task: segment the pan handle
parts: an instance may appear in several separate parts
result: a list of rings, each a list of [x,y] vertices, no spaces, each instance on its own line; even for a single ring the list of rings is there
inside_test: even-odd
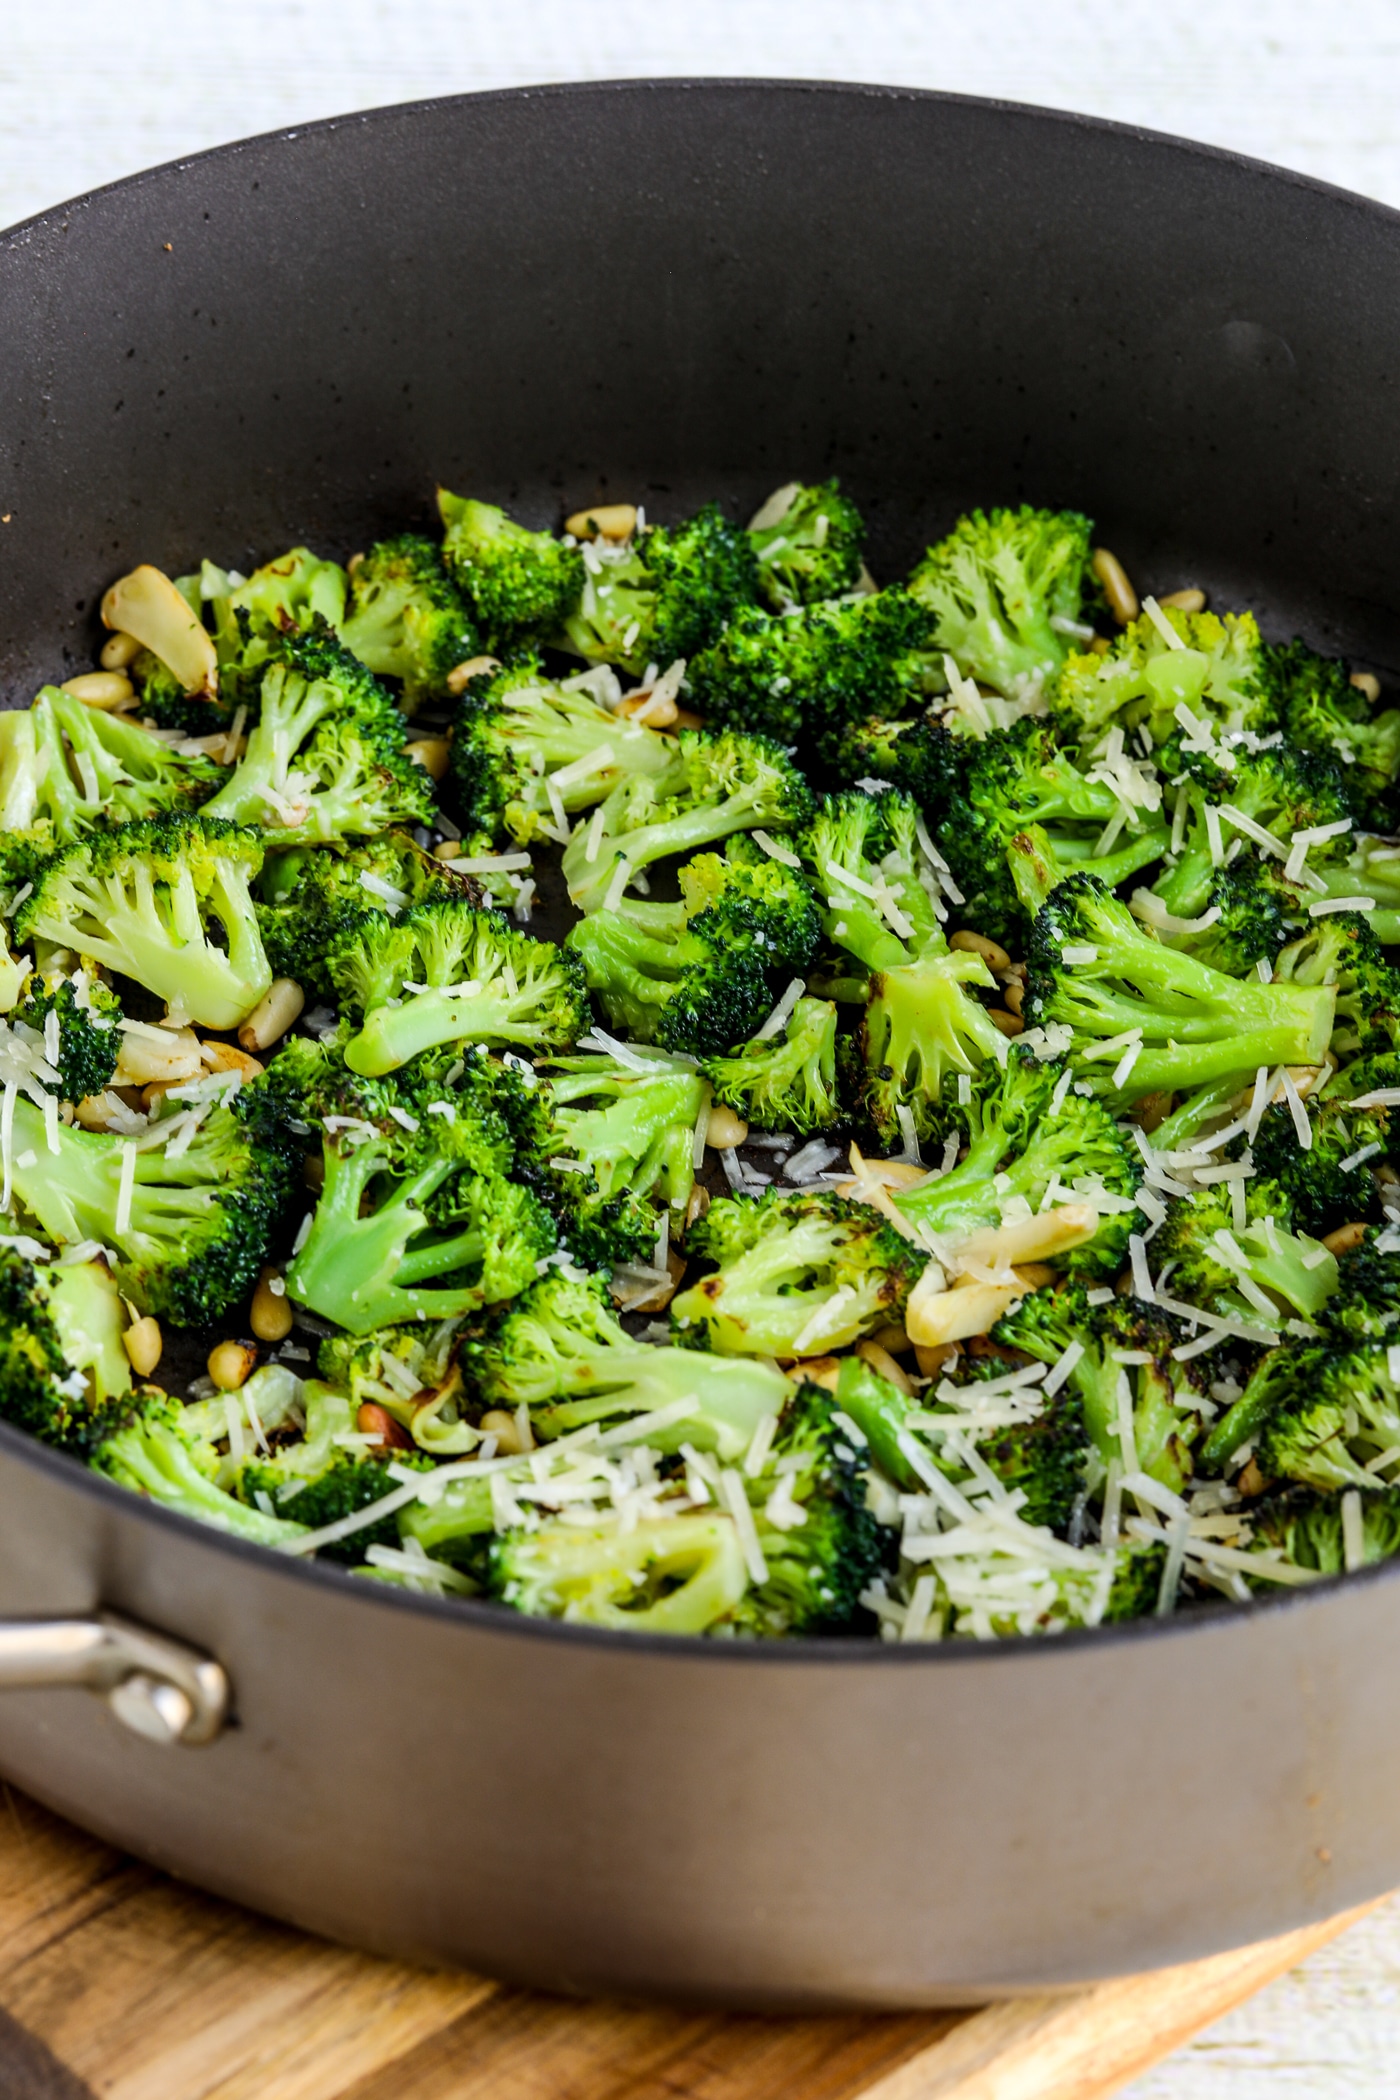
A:
[[[231,1699],[230,1683],[221,1665],[179,1642],[108,1612],[85,1618],[54,1620],[0,1620],[0,1691],[45,1687],[82,1686],[104,1695],[116,1718],[126,1727],[156,1744],[198,1746],[212,1742],[226,1725]]]

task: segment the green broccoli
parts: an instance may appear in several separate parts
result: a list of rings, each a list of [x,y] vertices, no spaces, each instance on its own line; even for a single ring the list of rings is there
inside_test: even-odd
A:
[[[1154,891],[1168,913],[1193,920],[1209,908],[1213,883],[1217,882],[1223,856],[1239,840],[1251,861],[1259,843],[1254,832],[1236,820],[1236,814],[1276,839],[1278,863],[1286,861],[1295,832],[1319,830],[1329,835],[1313,842],[1308,861],[1316,873],[1346,853],[1354,811],[1340,769],[1331,756],[1275,745],[1253,753],[1243,749],[1222,754],[1234,760],[1228,771],[1201,753],[1183,753],[1177,773],[1173,829],[1181,844],[1176,864],[1158,880]]]
[[[1173,1264],[1171,1286],[1174,1295],[1228,1319],[1260,1320],[1276,1329],[1288,1312],[1314,1321],[1338,1284],[1336,1257],[1309,1235],[1292,1230],[1292,1209],[1281,1184],[1256,1175],[1245,1183],[1246,1223],[1237,1224],[1231,1200],[1220,1183],[1178,1198],[1170,1208],[1156,1247],[1161,1260]]]
[[[1022,508],[974,512],[959,519],[949,536],[929,549],[909,579],[909,592],[934,616],[933,644],[953,657],[961,673],[981,680],[1016,701],[1035,701],[1054,683],[1074,639],[1088,639],[1080,620],[1090,581],[1090,521],[1076,513]]]
[[[1369,917],[1356,911],[1314,917],[1306,932],[1282,949],[1274,960],[1274,979],[1292,985],[1333,987],[1336,1005],[1330,1048],[1333,1058],[1345,1061],[1348,1072],[1354,1062],[1388,1055],[1400,1047],[1400,973],[1384,956]],[[1331,1090],[1351,1097],[1363,1090],[1345,1081],[1331,1082]]]
[[[779,1034],[751,1038],[728,1054],[703,1058],[700,1069],[712,1083],[714,1100],[733,1109],[752,1125],[766,1131],[787,1130],[804,1136],[830,1127],[842,1117],[836,1086],[836,1006],[829,1001],[798,997]]]
[[[998,1226],[1007,1213],[1026,1215],[1044,1210],[1056,1197],[1105,1208],[1094,1240],[1073,1249],[1065,1258],[1069,1271],[1096,1277],[1118,1273],[1137,1214],[1131,1207],[1144,1173],[1142,1158],[1101,1103],[1065,1090],[1060,1069],[1014,1048],[1003,1069],[985,1070],[972,1085],[970,1102],[956,1113],[970,1140],[964,1158],[947,1172],[932,1175],[896,1196],[898,1210],[926,1232],[953,1243],[978,1230]]]
[[[624,1067],[612,1055],[582,1054],[550,1059],[550,1117],[545,1161],[553,1171],[564,1235],[575,1256],[589,1265],[648,1258],[656,1242],[660,1207],[664,1207],[677,1234],[683,1227],[693,1186],[695,1129],[703,1098],[703,1081],[694,1069],[662,1057],[645,1060],[647,1069]]]
[[[1291,1486],[1250,1506],[1251,1550],[1281,1555],[1289,1564],[1329,1577],[1348,1571],[1340,1495]],[[1358,1512],[1363,1565],[1370,1566],[1400,1553],[1400,1488],[1379,1489],[1361,1499]]]
[[[1317,1239],[1348,1223],[1380,1214],[1371,1167],[1385,1159],[1393,1146],[1390,1111],[1383,1108],[1353,1111],[1345,1100],[1310,1100],[1308,1106],[1309,1146],[1301,1146],[1291,1110],[1284,1102],[1264,1109],[1251,1150],[1256,1173],[1280,1192],[1296,1229]]]
[[[1391,1374],[1389,1344],[1380,1339],[1336,1351],[1317,1344],[1282,1351],[1263,1359],[1234,1410],[1254,1437],[1256,1465],[1266,1480],[1289,1480],[1327,1492],[1352,1487],[1374,1493],[1384,1486],[1378,1473],[1368,1470],[1368,1461],[1400,1443],[1400,1381]],[[1257,1403],[1253,1419],[1247,1409],[1252,1398]]]
[[[866,532],[863,519],[851,500],[841,494],[839,480],[816,484],[789,483],[773,492],[750,522],[746,533],[757,561],[760,592],[774,610],[835,598],[855,588],[860,581]]]
[[[546,638],[558,632],[578,604],[585,585],[584,557],[577,548],[566,546],[546,532],[521,527],[495,506],[453,495],[439,487],[438,504],[445,530],[442,553],[448,571],[464,598],[478,628],[495,650],[524,637]]]
[[[881,1529],[866,1502],[867,1454],[852,1441],[833,1397],[817,1384],[803,1381],[787,1404],[766,1460],[752,1477],[745,1466],[745,1489],[753,1510],[762,1569],[751,1567],[751,1584],[733,1615],[736,1628],[762,1638],[847,1631],[860,1611],[860,1600],[883,1560]]]
[[[1400,710],[1390,708],[1375,713],[1365,694],[1352,684],[1345,663],[1317,655],[1298,638],[1288,645],[1265,646],[1265,677],[1275,696],[1278,713],[1291,744],[1336,755],[1345,770],[1348,784],[1364,818],[1384,831],[1393,828],[1392,790],[1400,761]]]
[[[336,1441],[356,1433],[357,1406],[343,1393],[313,1379],[301,1389],[307,1424],[304,1436],[269,1453],[246,1457],[235,1473],[233,1492],[241,1502],[278,1517],[291,1517],[298,1531],[323,1529],[395,1492],[402,1483],[386,1475],[385,1462],[392,1456],[399,1466],[431,1471],[431,1460],[422,1453],[396,1450],[387,1445],[355,1446]],[[392,1515],[322,1548],[328,1558],[353,1564],[361,1560],[368,1544],[398,1545],[399,1531]]]
[[[621,1518],[610,1514],[589,1526],[555,1520],[535,1529],[509,1532],[491,1543],[487,1577],[488,1592],[521,1613],[622,1630],[656,1634],[699,1634],[728,1619],[745,1594],[749,1578],[737,1530],[728,1515],[704,1512],[631,1522],[625,1529]]]
[[[181,1113],[172,1101],[167,1115],[140,1142],[60,1124],[50,1127],[41,1111],[22,1093],[13,1104],[11,1187],[22,1212],[35,1220],[49,1241],[68,1248],[95,1244],[105,1251],[121,1291],[139,1307],[179,1326],[206,1325],[245,1295],[255,1283],[288,1196],[293,1168],[285,1140],[266,1114],[267,1098],[260,1083],[202,1114],[204,1103]]]
[[[53,857],[15,917],[16,941],[42,940],[131,979],[166,1003],[170,1016],[218,1030],[233,1028],[254,1008],[272,982],[249,887],[262,865],[263,849],[257,834],[210,816],[164,815],[91,835]]]
[[[547,678],[536,653],[477,677],[464,690],[456,721],[444,794],[450,812],[466,834],[495,835],[503,829],[519,844],[544,836],[567,841],[569,815],[593,808],[630,777],[664,775],[676,760],[676,740],[611,710],[596,694],[599,672],[591,671],[560,682]]]
[[[927,1260],[875,1208],[825,1191],[785,1192],[769,1188],[757,1199],[743,1194],[716,1200],[691,1229],[687,1246],[716,1264],[716,1270],[674,1297],[671,1307],[672,1325],[690,1347],[709,1348],[722,1355],[814,1356],[847,1346],[898,1317]]]
[[[1053,696],[1056,710],[1079,737],[1096,735],[1115,723],[1126,731],[1145,725],[1155,746],[1166,743],[1183,723],[1181,709],[1211,735],[1248,746],[1248,738],[1266,735],[1277,728],[1278,706],[1268,678],[1264,649],[1252,614],[1185,613],[1175,608],[1158,608],[1158,617],[1145,613],[1125,628],[1106,655],[1088,652],[1067,658]],[[1178,638],[1169,644],[1163,625]]]
[[[465,605],[444,564],[440,546],[428,537],[409,533],[375,544],[349,571],[349,610],[339,631],[342,645],[378,676],[400,680],[405,711],[411,714],[426,700],[447,697],[449,673],[481,653],[481,642]]]
[[[918,654],[928,638],[929,616],[906,591],[891,590],[853,599],[814,604],[777,616],[754,606],[741,608],[711,643],[688,663],[686,686],[693,703],[710,724],[733,726],[770,735],[780,742],[812,745],[824,759],[835,760],[848,725],[875,712],[897,712],[909,695],[922,692],[930,667]]]
[[[19,1428],[59,1448],[85,1454],[128,1414],[131,1369],[121,1339],[126,1322],[119,1293],[107,1270],[98,1262],[81,1262],[38,1271],[14,1246],[0,1247],[0,1415]]]
[[[351,1072],[337,1043],[296,1038],[286,1043],[268,1074],[269,1091],[298,1125],[322,1128],[323,1186],[303,1225],[285,1278],[288,1297],[358,1336],[400,1321],[451,1318],[509,1298],[534,1279],[538,1262],[553,1252],[558,1237],[551,1214],[537,1192],[511,1178],[515,1147],[500,1097],[502,1068],[470,1050],[444,1071],[441,1060],[427,1057],[394,1078],[368,1079]]]
[[[417,905],[396,919],[380,918],[354,929],[329,956],[329,973],[344,1006],[362,1025],[344,1051],[349,1070],[374,1078],[390,1073],[424,1052],[455,1043],[517,1044],[540,1050],[571,1045],[585,1028],[587,1017],[583,967],[576,956],[514,930],[502,914],[452,900]]]
[[[219,664],[219,703],[224,710],[256,706],[263,670],[279,653],[285,637],[327,629],[337,633],[344,622],[348,578],[343,567],[300,546],[261,566],[243,580],[205,560],[198,578],[176,579],[198,614],[207,608]]]
[[[29,1029],[48,1069],[34,1071],[41,1088],[61,1100],[78,1102],[101,1093],[109,1084],[115,1071],[121,1039],[117,1025],[121,1018],[120,1003],[111,989],[79,967],[70,974],[33,972],[25,979],[20,999],[13,1010],[11,1024],[16,1033]]]
[[[663,774],[630,776],[611,791],[590,824],[576,826],[561,863],[572,902],[585,913],[616,904],[636,875],[663,857],[691,853],[740,831],[765,827],[784,832],[807,821],[811,800],[802,775],[785,752],[765,738],[728,731],[715,735],[689,730],[681,733],[675,758]]]
[[[1384,1339],[1390,1342],[1400,1339],[1400,1260],[1394,1252],[1380,1250],[1374,1234],[1369,1232],[1360,1245],[1338,1259],[1338,1287],[1322,1311],[1321,1324],[1344,1347],[1361,1340]]]
[[[213,1445],[196,1432],[197,1409],[183,1409],[177,1401],[152,1391],[134,1403],[121,1424],[113,1428],[94,1449],[89,1463],[117,1483],[179,1513],[258,1545],[278,1547],[304,1535],[307,1526],[248,1506],[216,1483],[221,1461]]]
[[[15,856],[27,843],[38,858],[95,830],[164,813],[190,810],[208,798],[224,777],[223,769],[202,758],[185,756],[123,717],[89,707],[59,688],[45,687],[28,710],[13,710],[0,715],[0,823],[6,836],[6,865],[19,875],[33,872]]]
[[[424,903],[455,900],[467,906],[481,903],[482,891],[475,878],[425,852],[406,831],[391,831],[371,840],[269,850],[254,895],[259,927],[272,972],[298,981],[309,996],[335,997],[328,963],[332,953],[352,940],[359,931]]]
[[[403,754],[401,716],[386,688],[322,626],[312,632],[288,634],[274,644],[261,679],[259,712],[244,755],[206,809],[206,814],[260,827],[284,844],[375,834],[397,824],[422,824],[432,817],[432,784],[424,769]]]
[[[977,740],[960,733],[955,723],[946,722],[935,708],[923,714],[894,719],[873,715],[848,729],[840,744],[833,770],[840,780],[901,789],[922,807],[931,822],[940,823],[945,809],[965,791],[966,769]]]
[[[1326,1052],[1336,1003],[1331,987],[1232,979],[1185,954],[1169,949],[1137,925],[1128,909],[1091,876],[1075,875],[1059,885],[1036,918],[1028,951],[1029,975],[1022,1013],[1032,1028],[1067,1031],[1074,1069],[1088,1085],[1122,1102],[1157,1092],[1194,1089],[1229,1073],[1251,1074],[1260,1066],[1320,1064]]]
[[[625,547],[589,543],[581,551],[584,568],[582,594],[554,639],[589,661],[613,663],[640,677],[648,663],[665,668],[678,659],[691,660],[716,637],[739,606],[754,601],[758,587],[757,565],[749,539],[713,503],[679,525],[643,527]]]

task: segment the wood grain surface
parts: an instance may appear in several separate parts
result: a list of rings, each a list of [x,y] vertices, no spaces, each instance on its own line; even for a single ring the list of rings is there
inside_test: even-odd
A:
[[[0,2097],[9,2100],[439,2100],[793,2100],[1099,2100],[1352,1923],[1359,1914],[1187,1967],[968,2013],[768,2019],[556,1999],[468,1976],[427,1973],[336,1948],[196,1892],[99,1844],[6,1786],[0,1822]]]

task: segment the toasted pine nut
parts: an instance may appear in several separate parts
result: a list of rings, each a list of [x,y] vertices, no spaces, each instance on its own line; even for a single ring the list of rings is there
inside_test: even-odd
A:
[[[252,1297],[250,1312],[250,1324],[256,1339],[267,1342],[279,1342],[291,1331],[293,1320],[292,1308],[284,1289],[279,1293],[272,1288],[274,1280],[280,1281],[280,1272],[271,1266],[263,1268]]]
[[[670,1303],[685,1274],[686,1264],[684,1256],[675,1248],[668,1248],[666,1259],[668,1274],[668,1280],[658,1284],[652,1292],[644,1298],[632,1301],[628,1310],[639,1313],[651,1313],[663,1311]]]
[[[1204,610],[1206,601],[1205,593],[1197,587],[1188,587],[1177,591],[1159,596],[1157,601],[1160,606],[1174,608],[1188,615],[1197,614]]]
[[[575,513],[565,520],[565,531],[579,540],[600,536],[611,541],[623,541],[631,537],[637,526],[637,509],[632,504],[609,504],[593,506]]]
[[[688,730],[702,730],[705,726],[703,717],[691,710],[678,707],[671,726],[678,732]]]
[[[359,566],[363,563],[365,556],[364,551],[358,551],[350,556],[346,564],[347,574],[353,575]]]
[[[836,1389],[840,1370],[840,1359],[830,1355],[799,1361],[788,1367],[786,1375],[795,1383],[812,1382],[831,1392]]]
[[[200,1047],[203,1065],[210,1071],[237,1070],[245,1081],[258,1077],[264,1068],[260,1061],[238,1047],[211,1038],[201,1043]]]
[[[869,1339],[896,1357],[909,1353],[913,1346],[902,1323],[889,1323],[876,1329]]]
[[[122,671],[103,670],[83,674],[65,681],[61,689],[86,705],[102,711],[116,709],[135,698],[134,686]]]
[[[1005,1036],[1012,1037],[1019,1036],[1023,1031],[1025,1024],[1021,1017],[1004,1009],[992,1008],[987,1010],[988,1016]]]
[[[488,655],[482,655],[464,661],[449,672],[446,682],[449,692],[455,695],[461,694],[469,682],[482,673],[500,668],[500,660]]]
[[[124,1035],[119,1050],[115,1074],[116,1085],[142,1087],[154,1081],[178,1082],[201,1077],[204,1069],[199,1040],[190,1029],[161,1031],[160,1041],[151,1036]]]
[[[1038,1289],[1055,1281],[1057,1272],[1049,1264],[1031,1261],[1014,1264],[1013,1272],[1020,1282],[1030,1290]]]
[[[1380,698],[1380,682],[1374,674],[1367,672],[1353,672],[1350,676],[1350,684],[1362,693],[1373,706]]]
[[[706,1133],[706,1143],[717,1150],[726,1150],[742,1145],[748,1137],[748,1124],[727,1106],[717,1104],[711,1107]]]
[[[987,937],[966,929],[953,932],[949,939],[949,945],[951,949],[974,953],[982,957],[993,972],[1009,970],[1012,959],[1001,946]]]
[[[1362,1244],[1367,1230],[1366,1225],[1360,1222],[1350,1222],[1336,1229],[1323,1237],[1321,1244],[1336,1257],[1348,1254]]]
[[[460,840],[443,839],[434,850],[434,857],[444,862],[450,862],[462,856],[462,844]]]
[[[413,1437],[382,1405],[366,1401],[359,1406],[356,1417],[356,1429],[360,1434],[377,1435],[381,1440],[378,1449],[382,1451],[389,1449],[411,1450],[415,1448]]]
[[[936,1345],[915,1345],[914,1353],[920,1374],[929,1379],[939,1376],[947,1364],[959,1355],[957,1344],[949,1343]]]
[[[1015,1017],[1020,1018],[1025,994],[1025,986],[1020,980],[1013,980],[1004,987],[1004,1003],[1007,1010]]]
[[[1143,1096],[1129,1112],[1130,1117],[1146,1134],[1155,1131],[1170,1112],[1174,1096],[1170,1091]]]
[[[1131,1268],[1122,1272],[1116,1281],[1113,1287],[1115,1295],[1122,1297],[1132,1296],[1134,1292],[1134,1281]]]
[[[266,1049],[285,1035],[303,1010],[305,1002],[303,989],[294,979],[280,978],[275,980],[238,1030],[239,1043],[246,1052]]]
[[[122,1338],[127,1355],[133,1369],[139,1377],[148,1377],[159,1363],[162,1354],[163,1338],[159,1323],[154,1317],[147,1315],[134,1321],[125,1331]]]
[[[446,738],[438,737],[421,739],[410,742],[405,746],[405,756],[420,765],[434,781],[440,781],[446,773],[449,755],[449,745]]]
[[[1089,652],[1101,656],[1106,655],[1110,652],[1112,645],[1107,637],[1095,635],[1087,646]]]
[[[708,1190],[697,1182],[692,1188],[687,1204],[684,1224],[687,1229],[708,1212],[711,1200]]]
[[[321,1150],[306,1153],[303,1163],[303,1184],[314,1193],[319,1193],[324,1186],[325,1170],[324,1154]]]
[[[1093,551],[1091,566],[1103,589],[1111,614],[1120,625],[1127,625],[1137,617],[1140,609],[1137,595],[1121,564],[1109,550],[1099,547]]]
[[[674,726],[680,711],[675,700],[668,695],[646,691],[623,700],[614,711],[618,716],[629,718],[641,725],[659,729]]]
[[[125,672],[141,651],[142,645],[137,637],[118,630],[109,636],[100,653],[99,662],[105,672]]]
[[[1262,1473],[1254,1457],[1252,1456],[1238,1475],[1234,1484],[1241,1494],[1250,1497],[1259,1495],[1266,1491],[1270,1483]]]
[[[484,1435],[496,1437],[497,1454],[502,1456],[519,1455],[526,1448],[520,1436],[519,1426],[513,1414],[501,1409],[492,1409],[483,1414],[478,1426]]]
[[[86,1097],[75,1105],[75,1121],[84,1129],[101,1132],[107,1132],[115,1098],[111,1093],[105,1092],[99,1095]]]
[[[207,1361],[207,1370],[216,1387],[225,1391],[237,1390],[245,1383],[257,1362],[257,1349],[252,1343],[228,1339],[212,1348]]]
[[[907,1373],[888,1351],[870,1337],[856,1343],[855,1355],[868,1364],[871,1369],[907,1396],[912,1396],[913,1389]]]

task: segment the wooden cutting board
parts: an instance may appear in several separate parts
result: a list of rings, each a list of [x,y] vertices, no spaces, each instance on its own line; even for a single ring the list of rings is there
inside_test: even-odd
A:
[[[770,2019],[566,2001],[468,1976],[429,1974],[342,1950],[198,1893],[100,1844],[6,1786],[0,1804],[0,2100],[381,2100],[1027,2100],[1100,2100],[1365,1914],[1358,1910],[1282,1938],[1183,1967],[1094,1986],[1068,1995],[1022,1998],[979,2011]]]

